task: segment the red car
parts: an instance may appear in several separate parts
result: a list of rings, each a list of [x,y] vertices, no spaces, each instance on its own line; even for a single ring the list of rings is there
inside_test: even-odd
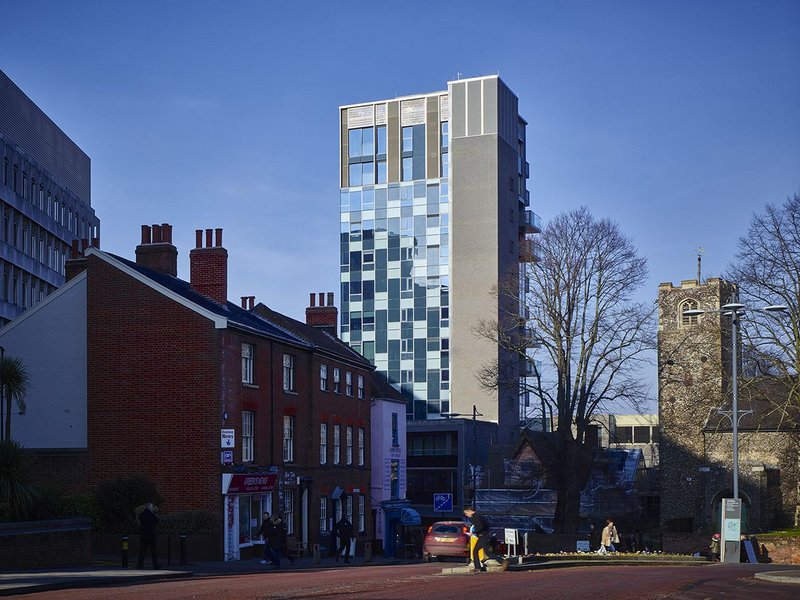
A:
[[[470,536],[468,527],[463,521],[444,521],[435,523],[429,527],[423,542],[423,554],[429,563],[435,557],[440,561],[447,557],[469,558],[470,549]]]

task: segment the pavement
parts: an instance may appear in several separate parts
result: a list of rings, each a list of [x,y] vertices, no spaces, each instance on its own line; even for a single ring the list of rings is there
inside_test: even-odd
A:
[[[258,558],[238,561],[219,561],[197,562],[186,565],[173,565],[160,570],[138,570],[134,568],[123,569],[109,561],[98,561],[90,567],[15,571],[0,573],[0,596],[14,596],[45,591],[97,587],[112,585],[133,585],[155,581],[262,573],[278,571],[271,565],[261,565]],[[370,562],[364,562],[363,558],[356,558],[347,563],[327,558],[316,564],[312,558],[298,558],[293,566],[285,564],[280,571],[291,572],[309,572],[320,569],[349,568],[406,564],[418,564],[420,561],[376,557]],[[800,569],[793,570],[783,569],[783,565],[763,565],[768,571],[754,573],[755,578],[775,583],[800,585]],[[470,570],[466,564],[442,569],[443,574],[466,574]],[[501,567],[490,562],[487,566],[489,571],[500,571]],[[560,567],[575,567],[574,561],[566,562]],[[511,570],[518,570],[522,565],[512,563]],[[583,566],[601,566],[584,564]]]
[[[264,573],[278,570],[272,565],[262,565],[258,558],[238,561],[218,561],[196,562],[185,565],[171,565],[158,570],[149,569],[121,568],[118,563],[107,560],[97,560],[92,566],[0,572],[0,596],[11,596],[52,590],[97,587],[111,585],[133,585],[155,581],[186,578]],[[340,559],[337,563],[331,558],[325,558],[317,565],[312,558],[298,558],[293,566],[284,561],[281,571],[311,571],[322,568],[346,568],[366,566],[381,566],[420,562],[401,559],[385,559],[377,556],[370,562],[365,562],[362,556],[345,563]]]

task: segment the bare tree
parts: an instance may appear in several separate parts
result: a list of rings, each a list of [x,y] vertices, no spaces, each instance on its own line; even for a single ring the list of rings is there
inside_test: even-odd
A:
[[[578,525],[581,492],[590,473],[594,450],[584,444],[586,431],[594,413],[605,405],[622,402],[637,408],[647,396],[648,386],[641,378],[640,368],[651,361],[648,353],[654,348],[653,329],[654,306],[633,301],[633,294],[647,281],[646,261],[612,220],[594,218],[586,208],[557,216],[545,227],[536,244],[537,257],[525,263],[523,276],[530,284],[528,293],[519,293],[520,286],[516,281],[497,289],[499,306],[513,307],[514,312],[503,315],[499,323],[482,322],[477,332],[518,356],[517,360],[523,370],[536,357],[542,357],[543,369],[531,369],[533,385],[528,389],[539,402],[544,419],[555,423],[559,464],[555,478],[558,495],[555,517],[555,530],[562,532],[575,531]],[[520,381],[515,365],[494,363],[486,366],[478,376],[484,386],[491,387],[518,386]]]
[[[797,379],[800,368],[800,194],[796,193],[779,206],[768,205],[763,214],[755,214],[746,235],[740,238],[736,261],[728,270],[728,278],[739,283],[740,302],[752,308],[780,304],[788,306],[788,315],[774,315],[753,311],[740,321],[746,369],[745,373],[750,379],[762,383],[767,378],[787,391],[777,402],[800,406],[800,386]]]

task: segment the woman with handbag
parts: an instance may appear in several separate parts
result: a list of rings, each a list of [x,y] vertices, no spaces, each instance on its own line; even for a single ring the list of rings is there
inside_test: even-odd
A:
[[[607,552],[616,552],[615,544],[619,544],[619,538],[618,533],[611,519],[606,519],[606,527],[603,529],[601,542]]]

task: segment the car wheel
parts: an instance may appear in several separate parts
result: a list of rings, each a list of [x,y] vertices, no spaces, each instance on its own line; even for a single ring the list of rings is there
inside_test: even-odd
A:
[[[432,562],[432,558],[433,558],[431,554],[429,552],[426,556],[426,560],[428,563]]]

